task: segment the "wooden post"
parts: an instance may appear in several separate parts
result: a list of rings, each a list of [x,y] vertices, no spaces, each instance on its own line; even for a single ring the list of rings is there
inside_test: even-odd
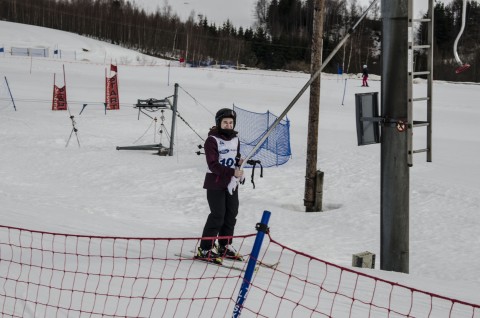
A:
[[[310,90],[309,119],[308,117],[308,131],[307,152],[305,186],[304,204],[306,207],[306,212],[312,212],[321,211],[321,200],[316,200],[316,190],[317,168],[318,136],[319,117],[320,97],[320,92],[321,74],[311,83]],[[315,74],[320,69],[322,62],[323,38],[322,39],[323,29],[324,0],[315,0],[314,9],[313,34],[312,41],[311,75]],[[319,188],[324,185],[317,185]],[[320,206],[316,205],[319,201]],[[323,190],[319,189],[321,193]]]
[[[317,169],[316,173],[315,192],[315,205],[316,211],[322,211],[323,201],[323,190],[324,176],[324,172]]]

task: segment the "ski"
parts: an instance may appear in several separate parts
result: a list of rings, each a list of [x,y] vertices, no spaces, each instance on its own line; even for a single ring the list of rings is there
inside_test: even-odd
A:
[[[259,260],[257,260],[257,267],[259,266],[272,269],[276,269],[280,263],[280,261],[279,261],[275,263],[265,263]],[[248,263],[248,259],[243,255],[240,255],[241,259],[237,259],[225,257],[223,258],[221,258],[225,261],[235,262]],[[194,253],[193,251],[190,252]]]
[[[280,261],[278,261],[274,263],[265,263],[261,261],[258,260],[257,263],[259,266],[272,269],[276,269],[280,263]]]
[[[192,255],[182,254],[175,254],[175,256],[177,256],[191,260],[195,261],[199,261],[208,264],[233,270],[244,272],[246,271],[246,266],[245,268],[243,267],[230,264],[221,264],[206,260],[198,258],[192,257]],[[258,265],[255,269],[256,272],[258,269]]]
[[[273,269],[276,269],[280,263],[279,261],[275,263],[265,263],[259,260],[257,260],[256,264],[261,267]],[[233,262],[237,262],[248,263],[248,260],[240,260],[228,258],[224,258],[224,260],[225,260]],[[243,259],[243,256],[242,257]]]

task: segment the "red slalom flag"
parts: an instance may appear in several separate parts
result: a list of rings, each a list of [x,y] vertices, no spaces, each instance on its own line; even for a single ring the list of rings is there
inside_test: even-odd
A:
[[[117,66],[112,64],[111,65],[111,69],[110,70],[114,72],[117,72]]]
[[[52,105],[52,110],[67,110],[66,90],[66,86],[60,87],[56,85],[54,85],[54,89]]]
[[[106,78],[106,104],[107,110],[118,110],[119,108],[119,101],[118,86],[117,75],[115,75],[110,78]]]

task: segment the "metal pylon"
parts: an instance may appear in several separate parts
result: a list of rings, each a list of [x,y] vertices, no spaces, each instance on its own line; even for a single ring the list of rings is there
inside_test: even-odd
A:
[[[432,162],[432,105],[433,101],[432,97],[433,75],[433,40],[434,34],[433,30],[434,24],[434,0],[408,0],[408,75],[408,101],[407,148],[408,146],[407,158],[409,167],[413,165],[413,154],[426,152],[426,162]],[[413,129],[417,127],[426,127],[426,148],[416,149],[413,148]],[[413,98],[413,86],[414,78],[427,75],[427,91],[425,96]],[[427,64],[425,70],[415,70],[414,54],[416,50],[427,50]],[[413,14],[414,2],[418,3],[421,1],[428,1],[428,6],[427,17],[416,19]],[[427,43],[415,43],[415,33],[421,23],[426,24],[428,33],[427,38]],[[413,111],[414,107],[420,106],[419,103],[426,101],[426,120],[413,120]]]

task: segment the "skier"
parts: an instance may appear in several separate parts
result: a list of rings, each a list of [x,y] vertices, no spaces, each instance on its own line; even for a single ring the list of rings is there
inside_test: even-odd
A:
[[[202,237],[233,236],[239,204],[238,193],[238,189],[234,189],[230,194],[227,188],[233,176],[243,180],[243,170],[239,169],[243,161],[240,156],[240,142],[237,136],[238,132],[234,130],[236,122],[236,113],[232,109],[224,108],[216,113],[215,120],[216,126],[212,127],[205,142],[204,147],[208,169],[205,178],[203,187],[207,192],[207,199],[210,209],[210,213],[208,217],[203,230]],[[221,264],[224,257],[234,259],[241,259],[241,257],[233,247],[231,238],[223,238],[218,240],[218,247],[215,243],[215,239],[202,239],[198,248],[196,258],[207,261]]]
[[[367,80],[368,80],[368,70],[367,65],[363,65],[363,70],[362,74],[363,72],[362,79],[362,87],[369,87]]]

